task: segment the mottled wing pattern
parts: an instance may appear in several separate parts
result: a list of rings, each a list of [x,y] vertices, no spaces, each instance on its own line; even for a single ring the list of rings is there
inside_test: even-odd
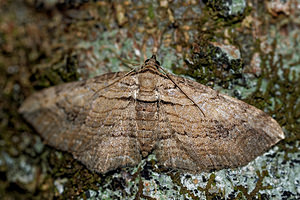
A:
[[[71,153],[90,169],[103,173],[124,166],[133,166],[139,163],[141,159],[141,153],[145,156],[153,150],[157,156],[159,164],[169,168],[180,169],[197,172],[245,165],[284,137],[282,130],[275,120],[268,116],[262,111],[241,101],[214,91],[208,87],[187,79],[170,75],[165,75],[156,70],[159,66],[153,55],[139,71],[130,74],[122,73],[110,73],[84,81],[69,83],[43,90],[34,94],[25,100],[19,111],[25,118],[42,136],[49,145]]]
[[[46,89],[40,92],[35,93],[24,101],[19,111],[25,118],[42,136],[48,144],[62,150],[72,152],[73,156],[88,166],[88,168],[103,173],[121,166],[132,166],[138,164],[141,158],[135,139],[131,139],[130,135],[134,130],[134,126],[132,120],[128,120],[134,112],[133,103],[130,97],[132,88],[135,84],[133,79],[129,76],[124,78],[120,81],[106,88],[107,85],[122,77],[126,73],[109,73],[89,80],[69,83]]]
[[[260,110],[241,101],[215,91],[206,86],[190,80],[180,77],[170,76],[178,85],[184,91],[200,106],[205,115],[204,117],[200,111],[171,81],[164,78],[161,79],[159,88],[160,98],[160,120],[165,122],[165,129],[157,146],[156,152],[160,164],[170,168],[184,169],[190,171],[206,171],[212,169],[219,169],[229,167],[235,167],[244,165],[262,153],[280,140],[284,138],[284,134],[276,121]]]

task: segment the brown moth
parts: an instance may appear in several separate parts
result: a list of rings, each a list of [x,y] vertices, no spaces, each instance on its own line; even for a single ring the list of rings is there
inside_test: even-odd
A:
[[[245,165],[285,137],[284,133],[276,121],[262,111],[235,98],[222,94],[208,87],[191,80],[166,73],[159,65],[154,55],[139,69],[128,72],[109,73],[87,80],[68,83],[48,88],[34,94],[27,98],[19,110],[24,117],[41,135],[49,145],[64,151],[68,151],[91,170],[103,173],[121,167],[138,165],[142,158],[153,152],[157,157],[159,165],[167,168],[183,170],[196,173],[213,169],[232,168]]]

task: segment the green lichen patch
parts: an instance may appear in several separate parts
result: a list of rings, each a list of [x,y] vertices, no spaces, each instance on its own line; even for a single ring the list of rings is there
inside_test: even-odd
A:
[[[189,69],[183,70],[180,66],[174,67],[175,73],[182,73],[194,78],[199,82],[205,84],[209,83],[213,86],[214,84],[221,85],[226,88],[230,87],[228,86],[229,82],[233,80],[240,79],[242,76],[242,71],[243,63],[239,56],[229,54],[225,52],[219,47],[210,43],[204,40],[194,44],[193,48],[193,52],[191,60],[185,59]],[[229,47],[233,51],[237,51],[232,49],[235,47]]]
[[[33,86],[36,90],[46,88],[51,86],[60,84],[66,82],[76,81],[79,79],[78,66],[78,60],[76,55],[69,55],[62,58],[58,58],[57,61],[50,66],[48,67],[37,67],[30,77],[30,80]]]
[[[246,1],[242,0],[234,0],[230,1],[220,0],[205,0],[206,5],[212,9],[215,12],[220,13],[218,14],[224,17],[232,16],[236,15],[243,14],[244,11],[246,7]]]

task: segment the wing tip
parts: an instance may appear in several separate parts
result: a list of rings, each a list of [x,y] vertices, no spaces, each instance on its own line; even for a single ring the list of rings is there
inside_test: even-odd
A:
[[[39,104],[38,102],[33,99],[29,97],[29,98],[26,99],[21,105],[18,109],[18,113],[24,116],[24,114],[31,112],[36,109],[37,109],[37,108]]]
[[[272,125],[273,123],[273,127],[270,127],[273,129],[270,134],[276,137],[277,141],[275,143],[279,142],[281,140],[285,139],[285,135],[283,130],[276,120],[272,118],[271,119],[272,123],[273,121]]]

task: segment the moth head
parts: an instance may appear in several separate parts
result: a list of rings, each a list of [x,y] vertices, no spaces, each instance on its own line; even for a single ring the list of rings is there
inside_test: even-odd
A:
[[[145,67],[151,67],[155,66],[157,70],[158,68],[159,70],[160,64],[156,59],[156,55],[152,55],[152,57],[151,58],[146,60],[144,66]]]

